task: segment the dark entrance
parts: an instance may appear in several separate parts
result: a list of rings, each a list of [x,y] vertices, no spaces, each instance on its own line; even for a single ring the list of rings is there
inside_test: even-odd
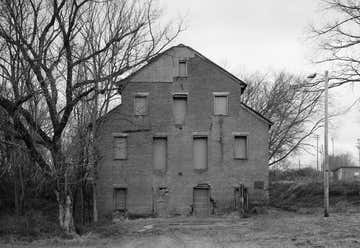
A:
[[[116,211],[125,212],[126,208],[126,198],[127,192],[126,188],[115,188],[114,191],[114,210]]]
[[[235,187],[234,192],[234,202],[235,208],[240,214],[244,214],[247,210],[248,212],[248,191],[246,187],[242,184],[238,187]]]

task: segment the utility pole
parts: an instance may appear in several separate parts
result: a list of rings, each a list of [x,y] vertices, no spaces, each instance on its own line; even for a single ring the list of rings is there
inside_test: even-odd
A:
[[[319,136],[317,133],[316,138],[317,142],[316,157],[316,167],[318,172],[319,170],[319,158],[318,160],[319,154],[319,146],[318,148],[319,144]]]
[[[334,137],[331,138],[332,142],[332,156],[334,156]]]
[[[301,163],[299,158],[298,163],[299,169],[301,169]]]
[[[320,162],[321,160],[321,171],[323,175],[324,173],[324,145],[321,145],[320,151],[321,157]]]
[[[324,217],[328,217],[329,215],[329,168],[328,147],[328,82],[329,80],[328,75],[328,71],[325,71],[325,105],[324,122],[325,120],[324,127]]]
[[[360,165],[360,138],[358,138],[357,141],[357,146],[356,146],[359,151],[359,167]]]

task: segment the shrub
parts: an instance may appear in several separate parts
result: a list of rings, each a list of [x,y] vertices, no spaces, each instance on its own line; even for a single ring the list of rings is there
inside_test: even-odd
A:
[[[312,180],[320,175],[320,172],[310,167],[305,167],[307,168],[295,169],[282,170],[278,169],[271,169],[269,173],[269,176],[270,182],[283,181],[295,181],[308,180]]]
[[[290,207],[294,208],[307,207],[323,207],[323,183],[321,182],[311,181],[313,182],[272,182],[270,185],[270,204],[274,206],[287,209]],[[351,204],[359,201],[358,199],[360,195],[360,182],[331,182],[329,188],[330,204],[334,205],[341,201],[347,202]]]

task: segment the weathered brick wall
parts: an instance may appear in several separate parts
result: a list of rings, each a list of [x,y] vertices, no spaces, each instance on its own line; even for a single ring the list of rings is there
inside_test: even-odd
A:
[[[221,212],[234,207],[234,187],[241,183],[246,185],[250,192],[250,201],[267,200],[268,176],[268,124],[260,119],[252,113],[240,106],[240,100],[241,90],[239,84],[225,74],[216,67],[196,56],[190,59],[188,66],[189,77],[185,79],[177,79],[173,83],[165,82],[152,83],[148,82],[142,82],[130,83],[123,93],[123,104],[106,116],[100,129],[99,149],[101,158],[98,171],[98,206],[100,215],[109,214],[113,208],[113,187],[126,187],[128,191],[127,202],[127,208],[130,213],[149,214],[157,209],[158,190],[159,186],[166,186],[169,192],[165,198],[168,203],[165,208],[169,214],[189,214],[193,200],[193,188],[200,183],[208,183],[211,187],[211,196],[216,202],[217,212]],[[154,173],[152,162],[152,138],[157,133],[167,133],[168,151],[167,170],[165,174]],[[193,170],[193,132],[208,132],[208,170],[200,173]],[[172,109],[172,92],[183,92],[188,92],[188,108],[184,126],[180,129],[174,125]],[[112,146],[113,132],[128,132],[128,160],[113,160]],[[248,160],[234,160],[233,155],[234,136],[231,132],[248,132]],[[213,92],[230,92],[229,99],[229,115],[223,117],[213,116]],[[149,92],[149,114],[145,117],[133,117],[133,95],[137,92]],[[264,181],[265,190],[254,190],[254,181]]]

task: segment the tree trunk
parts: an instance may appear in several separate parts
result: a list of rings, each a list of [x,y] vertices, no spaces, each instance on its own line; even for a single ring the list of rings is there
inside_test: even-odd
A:
[[[72,203],[70,195],[66,195],[65,199],[61,199],[60,195],[58,191],[55,191],[56,197],[57,197],[59,214],[58,219],[59,217],[59,224],[62,229],[68,234],[73,234],[75,233],[75,229],[73,217],[72,208]]]
[[[85,222],[84,214],[85,216],[84,200],[84,196],[83,183],[81,183],[80,186],[80,214],[79,213],[80,218],[80,222],[83,226]]]
[[[75,230],[73,214],[73,208],[70,189],[68,185],[68,170],[67,165],[65,161],[65,157],[61,151],[61,142],[60,140],[56,143],[58,144],[52,152],[54,167],[56,171],[58,176],[57,180],[57,188],[55,191],[56,199],[57,197],[59,216],[58,215],[60,227],[68,234],[73,235],[75,234]]]
[[[99,114],[98,113],[98,96],[99,98],[98,91],[98,85],[96,82],[95,87],[95,92],[94,90],[95,97],[95,101],[92,118],[92,136],[90,148],[90,153],[89,153],[92,166],[92,190],[93,196],[92,194],[93,200],[93,219],[94,223],[98,222],[98,218],[97,199],[97,187],[96,189],[97,170],[96,166],[97,164],[95,151],[96,141],[97,120]]]
[[[96,223],[98,220],[98,214],[97,205],[97,201],[96,186],[95,179],[93,179],[92,187],[93,199],[93,221]]]
[[[12,149],[11,152],[11,162],[13,170],[14,176],[14,199],[15,211],[18,216],[19,216],[23,215],[24,201],[24,184],[22,168],[22,162],[24,161],[21,156],[22,155],[18,153],[16,149]]]
[[[24,160],[22,160],[20,165],[18,162],[19,179],[20,187],[19,205],[19,214],[22,215],[23,215],[24,211],[24,207],[25,189],[23,173],[23,166],[22,162],[26,161]]]
[[[20,215],[19,210],[19,203],[18,188],[18,183],[16,179],[16,176],[14,176],[14,203],[16,215],[20,216],[18,215]]]

